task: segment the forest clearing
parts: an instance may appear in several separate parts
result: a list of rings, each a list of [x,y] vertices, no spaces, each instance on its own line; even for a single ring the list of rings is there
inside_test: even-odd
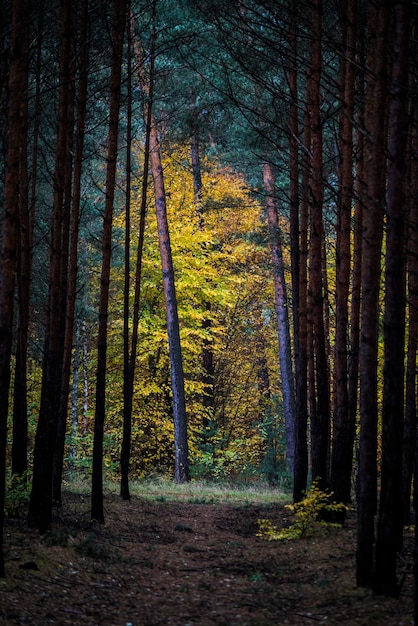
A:
[[[6,520],[7,579],[0,581],[0,624],[8,625],[29,623],[33,626],[60,625],[123,626],[196,625],[255,626],[336,624],[348,626],[406,626],[413,623],[412,532],[406,533],[402,567],[406,575],[399,600],[377,596],[369,590],[355,586],[355,513],[350,511],[344,528],[328,528],[308,538],[291,541],[268,541],[257,536],[259,518],[268,518],[279,528],[291,522],[283,494],[272,491],[265,500],[247,488],[234,498],[220,490],[202,493],[192,491],[190,486],[172,487],[165,497],[162,490],[135,490],[130,502],[122,501],[114,489],[105,493],[106,525],[90,522],[88,490],[64,491],[64,509],[54,511],[54,528],[43,537],[28,528],[24,518]]]

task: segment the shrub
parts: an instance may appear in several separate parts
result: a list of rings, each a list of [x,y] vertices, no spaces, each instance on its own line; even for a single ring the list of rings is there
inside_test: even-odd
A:
[[[20,475],[11,473],[6,476],[6,488],[4,508],[5,516],[7,517],[14,518],[18,517],[22,509],[29,503],[30,491],[29,470]]]
[[[315,481],[312,486],[301,501],[295,504],[285,506],[294,513],[295,520],[293,524],[287,528],[279,530],[267,519],[258,519],[259,532],[256,535],[269,540],[289,540],[302,538],[314,534],[320,527],[341,527],[341,524],[332,523],[324,521],[323,516],[331,513],[340,513],[346,510],[346,505],[332,500],[332,493],[321,491]]]

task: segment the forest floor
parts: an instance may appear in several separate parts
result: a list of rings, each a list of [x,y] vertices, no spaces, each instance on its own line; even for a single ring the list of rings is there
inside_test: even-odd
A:
[[[89,496],[73,491],[64,493],[64,506],[55,511],[53,529],[43,537],[27,527],[24,517],[7,520],[5,530],[7,578],[0,581],[0,624],[126,626],[204,626],[214,624],[228,626],[306,625],[387,626],[413,625],[412,533],[407,536],[405,550],[400,568],[405,570],[405,580],[400,599],[381,598],[355,586],[355,513],[349,511],[347,523],[343,528],[328,528],[313,537],[285,542],[266,540],[257,536],[259,518],[268,518],[279,528],[289,524],[292,516],[283,503],[225,502],[202,498],[171,499],[136,495],[127,503],[115,493],[105,493],[105,524],[92,523],[89,518]]]

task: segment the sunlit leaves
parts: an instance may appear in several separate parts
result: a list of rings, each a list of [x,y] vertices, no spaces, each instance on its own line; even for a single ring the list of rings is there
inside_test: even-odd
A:
[[[185,376],[191,456],[202,463],[205,425],[209,419],[216,423],[218,464],[231,471],[257,466],[263,453],[263,442],[257,424],[263,417],[260,402],[258,360],[261,344],[270,368],[273,386],[277,386],[276,337],[269,313],[272,302],[271,283],[268,272],[268,252],[265,246],[261,206],[252,196],[242,176],[209,161],[202,164],[202,196],[198,207],[194,201],[192,171],[187,147],[176,146],[164,159],[164,176],[168,203],[167,207],[173,258]],[[170,465],[172,442],[171,401],[168,344],[156,222],[152,198],[149,198],[142,267],[138,358],[134,387],[133,412],[133,471],[141,474]],[[109,400],[108,429],[120,429],[122,409],[122,326],[123,272],[119,262],[115,262],[112,277],[112,303],[109,333],[109,375],[114,392]],[[209,412],[204,400],[205,392],[202,355],[204,347],[210,346],[214,356],[215,377],[214,382],[215,396],[213,408]],[[141,182],[139,174],[133,185],[138,191],[132,195],[132,224],[137,223],[140,202]],[[136,259],[137,233],[134,227],[131,234],[131,263],[133,269]],[[115,221],[115,234],[123,233],[125,216],[122,211]],[[118,260],[121,256],[121,244],[114,247]],[[133,301],[133,285],[130,296]]]

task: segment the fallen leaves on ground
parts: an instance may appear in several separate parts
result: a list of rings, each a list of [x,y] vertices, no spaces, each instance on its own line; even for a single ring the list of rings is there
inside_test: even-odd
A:
[[[0,624],[113,626],[207,626],[214,624],[229,626],[325,625],[354,626],[409,626],[413,624],[412,536],[406,538],[404,553],[399,565],[404,569],[405,580],[399,600],[379,597],[355,585],[355,514],[350,512],[346,527],[326,529],[323,534],[311,538],[286,542],[265,540],[257,536],[257,519],[268,518],[280,529],[290,514],[282,505],[261,505],[154,501],[136,496],[126,503],[115,494],[106,494],[105,507],[106,523],[102,525],[89,521],[89,500],[78,494],[65,492],[63,508],[56,510],[52,530],[42,537],[27,527],[25,519],[7,520],[5,532],[7,578],[0,582]]]

